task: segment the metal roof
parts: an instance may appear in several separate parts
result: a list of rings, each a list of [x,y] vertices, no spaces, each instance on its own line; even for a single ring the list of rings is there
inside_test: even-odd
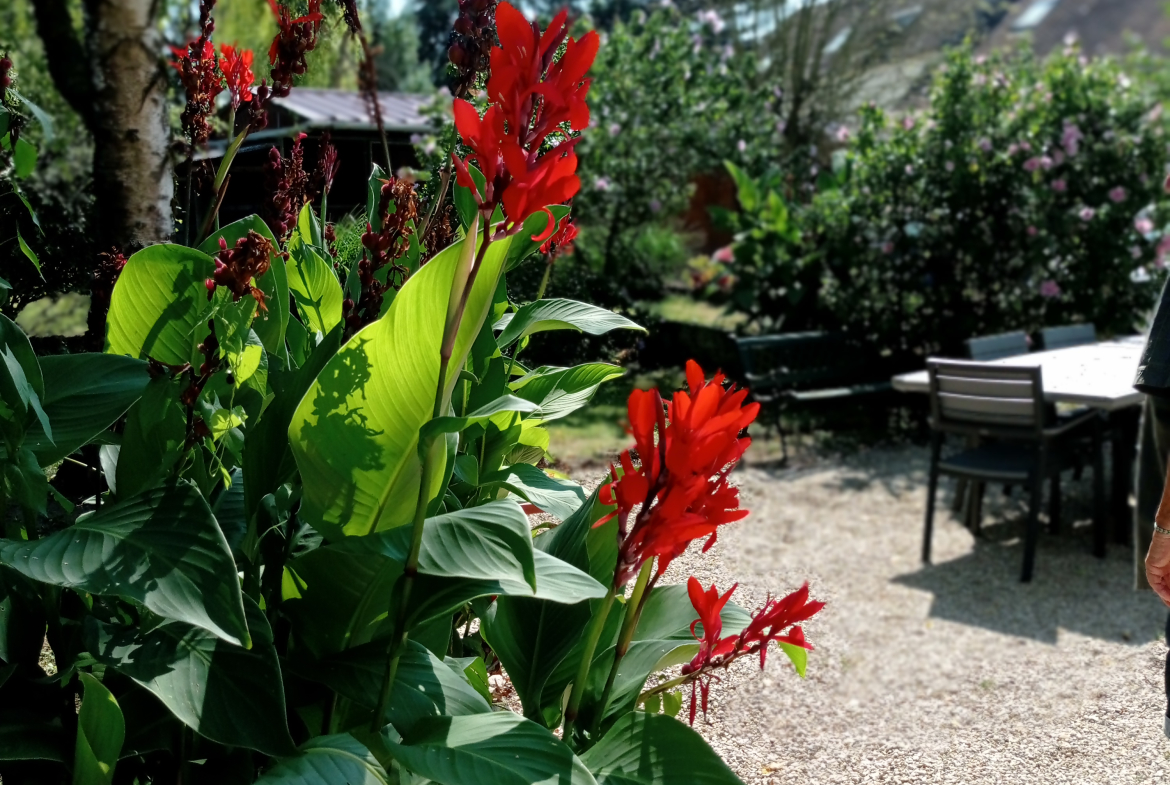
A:
[[[361,93],[334,89],[297,87],[285,98],[274,98],[273,102],[311,127],[350,128],[373,128],[374,124]],[[411,94],[379,91],[378,98],[385,128],[392,131],[423,132],[433,129],[433,123],[421,114],[421,110],[435,99],[432,95]]]

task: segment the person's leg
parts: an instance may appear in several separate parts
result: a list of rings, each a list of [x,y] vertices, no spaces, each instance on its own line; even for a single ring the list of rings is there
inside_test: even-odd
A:
[[[1143,406],[1138,440],[1137,467],[1134,488],[1136,502],[1133,517],[1134,523],[1135,589],[1148,589],[1143,559],[1148,550],[1153,531],[1154,517],[1160,503],[1167,474],[1167,458],[1170,453],[1170,401],[1159,397],[1147,396]],[[1112,438],[1118,438],[1118,434],[1114,433]]]
[[[1170,650],[1168,650],[1166,668],[1164,674],[1165,690],[1167,697],[1167,710],[1164,719],[1164,734],[1170,739]],[[1166,642],[1170,645],[1170,615],[1168,615],[1166,629]]]

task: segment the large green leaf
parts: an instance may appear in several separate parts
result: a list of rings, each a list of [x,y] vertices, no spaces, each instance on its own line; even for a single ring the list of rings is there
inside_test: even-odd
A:
[[[137,629],[105,625],[90,616],[86,623],[86,645],[98,661],[139,683],[159,698],[178,719],[208,739],[224,744],[258,750],[269,755],[289,755],[294,748],[287,726],[281,673],[268,622],[250,597],[245,603],[252,644],[250,650],[227,642],[199,628],[180,622],[166,622],[144,633]],[[237,583],[233,575],[227,583]]]
[[[0,660],[10,664],[17,663],[33,664],[37,662],[44,643],[46,626],[44,606],[34,584],[15,571],[0,566]]]
[[[100,595],[115,595],[141,603],[164,618],[181,620],[233,643],[247,645],[249,637],[236,569],[226,541],[201,494],[189,483],[180,482],[151,490],[81,518],[71,527],[33,542],[0,540],[0,561],[34,580]]]
[[[615,329],[633,329],[645,332],[645,328],[612,311],[585,303],[566,299],[549,299],[528,303],[512,314],[505,314],[493,327],[502,331],[496,340],[501,348],[506,347],[523,337],[537,332],[562,329],[573,329],[595,335],[600,335]]]
[[[591,603],[584,601],[604,594],[581,595],[579,602],[568,605],[533,598],[501,596],[481,616],[481,630],[508,673],[529,718],[540,718],[546,701],[557,701],[577,668],[565,659],[582,644],[581,633],[588,625],[592,615]],[[541,554],[556,558],[568,567],[591,572],[596,579],[608,569],[607,585],[612,579],[614,561],[592,571],[590,563],[591,541],[616,539],[612,522],[597,528],[592,527],[608,509],[597,503],[597,490],[593,495],[559,526],[551,532],[536,538],[535,543]],[[610,554],[600,543],[591,546],[609,560]]]
[[[489,421],[496,415],[503,413],[530,413],[536,411],[536,406],[530,401],[510,395],[504,395],[466,415],[437,417],[424,424],[420,430],[420,439],[425,441],[436,437],[440,434],[460,432],[469,426]]]
[[[498,482],[541,510],[563,520],[571,516],[585,501],[585,494],[581,486],[574,482],[557,480],[534,466],[524,463],[516,463],[490,476],[480,478],[483,484]]]
[[[557,785],[593,785],[595,781],[580,759],[563,743],[546,729],[511,712],[503,711],[468,716],[427,718],[417,722],[398,739],[394,733],[384,732],[383,738],[395,758],[407,769],[440,785],[531,785],[553,783]]]
[[[315,737],[301,746],[295,756],[282,759],[256,781],[256,785],[388,785],[392,780],[366,747],[348,734]]]
[[[103,684],[90,674],[82,672],[79,676],[83,685],[84,692],[78,716],[73,775],[73,785],[109,785],[113,779],[115,767],[120,755],[125,735],[125,725],[121,709],[113,695]]]
[[[418,574],[442,578],[464,578],[484,580],[508,579],[526,582],[535,590],[536,581],[532,542],[527,517],[516,502],[502,500],[433,517],[426,520],[419,555]],[[343,550],[374,551],[404,564],[410,552],[411,538],[410,526],[393,530],[361,538],[351,538],[335,546]]]
[[[539,237],[548,229],[548,216],[542,211],[533,214],[526,219],[522,229],[518,232],[510,250],[507,267],[507,271],[513,270],[539,249],[542,243],[531,239],[535,236]],[[553,214],[553,219],[559,223],[571,211],[568,205],[552,205],[547,208]]]
[[[563,417],[587,404],[602,383],[621,376],[625,373],[620,367],[603,363],[589,363],[570,368],[557,368],[543,367],[535,370],[512,383],[511,387],[514,395],[537,404],[539,409],[526,417],[527,421],[549,421]]]
[[[39,398],[44,398],[45,390],[40,364],[27,336],[17,324],[0,313],[0,347],[6,347],[20,365],[26,379]]]
[[[288,286],[297,305],[298,310],[311,338],[317,333],[326,335],[341,322],[343,297],[338,279],[328,265],[312,247],[295,235],[289,246],[289,259],[287,267]]]
[[[387,616],[394,584],[402,573],[402,564],[374,552],[343,551],[334,546],[324,546],[296,558],[286,566],[282,584],[282,611],[290,618],[296,641],[314,657],[321,658],[389,635],[392,625]]]
[[[38,423],[51,440],[51,428],[48,418],[41,405],[40,397],[27,378],[23,367],[12,352],[6,345],[0,348],[0,402],[14,415],[7,415],[0,422],[0,431],[7,432],[6,441],[19,443],[25,428]]]
[[[169,375],[163,374],[149,380],[141,396],[127,412],[116,468],[115,477],[119,498],[128,498],[155,485],[184,455],[183,445],[186,439],[187,417],[185,408],[180,402],[180,397],[189,382],[182,376],[172,379]]]
[[[422,717],[461,716],[492,711],[490,705],[468,682],[421,644],[412,640],[399,660],[392,697],[385,720],[400,729],[408,729]],[[387,644],[380,642],[372,642],[297,668],[307,677],[325,684],[340,695],[369,710],[370,716],[378,700],[387,662]]]
[[[742,785],[741,781],[697,733],[687,725],[671,717],[637,711],[622,716],[597,744],[582,755],[581,759],[597,779],[598,785],[676,785],[681,782],[690,785]]]
[[[214,273],[214,262],[210,256],[195,249],[173,244],[161,244],[148,247],[130,256],[112,293],[107,320],[106,352],[142,359],[150,357],[167,364],[181,365],[195,359],[196,337],[206,332],[206,325],[200,320],[208,301],[205,281]]]
[[[8,714],[0,715],[0,761],[49,761],[63,764],[67,760],[63,750],[62,730],[58,721],[53,723],[30,719],[22,712],[17,714]]]
[[[254,231],[270,240],[273,244],[274,252],[270,259],[270,269],[255,281],[255,285],[264,293],[267,312],[259,312],[251,326],[267,350],[272,354],[284,355],[284,337],[289,317],[289,290],[288,275],[283,258],[279,253],[279,244],[264,221],[255,215],[250,215],[225,226],[212,234],[199,246],[199,250],[211,256],[219,251],[219,239],[223,237],[229,249],[250,231]]]
[[[25,443],[36,455],[41,466],[47,466],[60,460],[86,444],[117,421],[141,395],[150,379],[145,362],[124,356],[90,353],[46,356],[40,361],[46,389],[42,402],[51,425],[52,439],[38,426],[30,427]]]
[[[464,244],[457,244],[439,253],[406,282],[385,316],[357,333],[328,363],[299,405],[289,429],[289,437],[305,488],[301,515],[328,538],[366,534],[409,523],[418,500],[422,463],[417,453],[420,428],[431,418],[438,381],[440,344],[453,282]],[[488,312],[509,244],[507,240],[491,244],[468,300],[456,340],[444,393],[449,396],[468,351]],[[436,471],[426,498],[432,498],[440,492],[441,472]]]

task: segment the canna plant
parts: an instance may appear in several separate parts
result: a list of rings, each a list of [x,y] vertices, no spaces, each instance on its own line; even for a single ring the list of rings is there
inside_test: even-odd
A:
[[[665,402],[657,390],[632,394],[629,412],[635,447],[595,493],[538,467],[550,444],[545,424],[586,405],[599,386],[623,373],[606,363],[528,368],[520,358],[527,337],[538,331],[642,329],[618,314],[568,299],[509,302],[505,276],[548,244],[571,240],[567,203],[579,189],[573,135],[589,123],[586,74],[600,43],[595,32],[571,39],[563,12],[543,32],[507,3],[499,3],[485,114],[456,98],[455,205],[461,224],[455,242],[428,257],[416,235],[417,207],[410,186],[375,169],[370,179],[364,254],[347,270],[333,267],[323,211],[302,191],[279,236],[256,215],[208,232],[192,246],[160,243],[133,254],[115,272],[103,353],[38,357],[17,325],[0,316],[0,421],[4,538],[0,543],[0,776],[4,783],[437,783],[444,785],[740,782],[678,714],[689,685],[691,723],[718,670],[777,641],[802,674],[807,643],[798,624],[820,609],[804,589],[749,615],[715,590],[659,584],[669,564],[698,538],[712,545],[720,527],[746,516],[728,476],[748,445],[757,406],[691,362],[685,389]],[[104,484],[92,497],[69,500],[48,484],[46,471],[78,453],[96,454]],[[499,666],[508,674],[523,707],[518,713],[493,704],[486,674]],[[45,521],[49,496],[69,512],[65,523]],[[533,528],[527,515],[539,510],[561,521]]]

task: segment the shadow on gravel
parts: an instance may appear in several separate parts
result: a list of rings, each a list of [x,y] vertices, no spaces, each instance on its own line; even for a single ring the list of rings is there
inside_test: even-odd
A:
[[[1107,558],[1100,560],[1091,556],[1088,522],[1060,535],[1042,534],[1038,544],[1035,573],[1031,584],[1020,584],[1018,576],[1022,561],[1021,518],[985,527],[982,534],[974,539],[973,550],[957,559],[933,565],[923,565],[919,570],[893,578],[895,583],[929,592],[934,596],[929,616],[1055,644],[1059,630],[1137,645],[1156,639],[1165,626],[1166,609],[1152,593],[1133,590],[1133,554],[1128,546],[1111,545]]]

